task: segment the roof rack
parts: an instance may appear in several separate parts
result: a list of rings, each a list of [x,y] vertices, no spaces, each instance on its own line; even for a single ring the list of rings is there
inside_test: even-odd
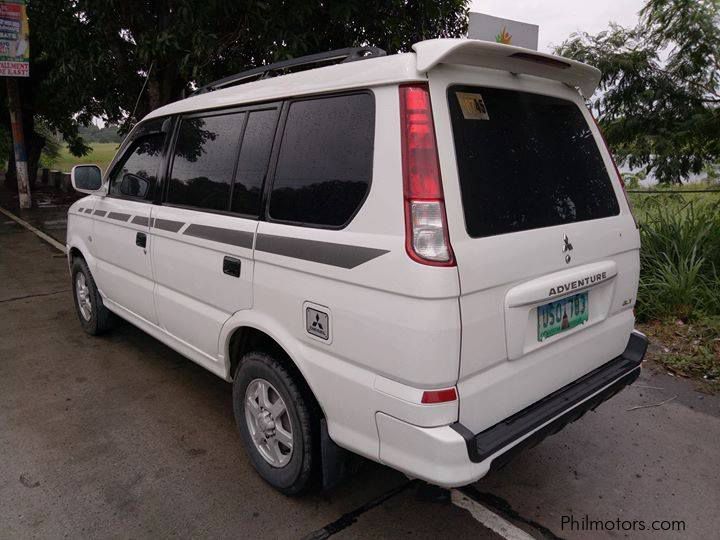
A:
[[[218,80],[201,87],[192,93],[191,96],[201,94],[228,87],[295,72],[329,65],[345,63],[372,58],[386,56],[386,51],[376,47],[357,47],[353,48],[347,48],[309,55],[278,62],[241,72]]]

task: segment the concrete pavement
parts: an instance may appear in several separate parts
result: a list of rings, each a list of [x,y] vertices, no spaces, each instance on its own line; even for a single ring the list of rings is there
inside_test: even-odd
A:
[[[128,324],[121,325],[107,336],[95,339],[81,332],[73,306],[65,260],[58,252],[13,222],[0,221],[0,475],[0,538],[57,537],[145,538],[162,536],[201,537],[300,538],[340,521],[347,514],[367,506],[355,519],[362,521],[376,507],[367,504],[405,485],[396,495],[404,511],[391,519],[383,516],[388,537],[408,533],[421,538],[438,537],[433,530],[424,530],[413,518],[449,508],[457,525],[473,531],[478,538],[498,538],[458,508],[418,500],[406,477],[391,470],[367,463],[358,479],[330,492],[300,499],[286,498],[267,486],[254,472],[240,445],[232,414],[231,386]],[[354,537],[351,524],[343,532]]]
[[[468,511],[450,503],[425,501],[403,475],[369,462],[358,475],[334,491],[298,499],[287,498],[270,489],[255,474],[241,448],[232,417],[230,386],[126,323],[101,339],[84,335],[75,317],[65,261],[59,253],[29,232],[0,216],[0,538],[111,537],[247,537],[268,538],[337,537],[499,538]],[[715,537],[720,526],[717,509],[720,498],[720,399],[696,393],[690,383],[647,369],[638,383],[599,408],[463,492],[533,537],[603,538],[673,537],[677,534],[632,531],[592,532],[563,528],[563,519],[624,520],[685,520],[684,538]],[[672,401],[657,407],[627,410],[637,406],[656,404],[674,396]]]

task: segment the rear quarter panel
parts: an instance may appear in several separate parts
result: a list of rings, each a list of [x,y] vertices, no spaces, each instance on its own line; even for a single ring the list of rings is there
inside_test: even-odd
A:
[[[375,412],[390,409],[390,414],[403,415],[384,402],[384,393],[375,387],[391,387],[395,383],[416,388],[434,388],[454,385],[457,379],[460,350],[459,289],[456,269],[424,266],[411,261],[405,250],[405,239],[399,116],[399,97],[397,85],[374,88],[376,112],[373,179],[367,199],[351,223],[343,230],[329,230],[265,222],[259,224],[255,250],[254,311],[271,320],[271,325],[286,330],[290,342],[285,344],[307,380],[327,416],[330,434],[337,443],[367,455],[377,455],[377,432]],[[263,242],[271,242],[279,236],[284,242],[307,241],[385,251],[353,268],[320,263],[300,256],[290,257],[263,250]],[[309,302],[330,312],[331,340],[326,342],[306,333],[304,305]],[[451,416],[444,415],[444,424],[456,420],[457,408],[453,404]],[[423,422],[435,418],[429,408],[429,415],[413,419]],[[377,384],[382,379],[390,384]]]

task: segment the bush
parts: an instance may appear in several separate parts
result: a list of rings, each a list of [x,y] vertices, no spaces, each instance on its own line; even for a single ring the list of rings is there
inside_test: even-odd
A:
[[[640,231],[642,244],[641,255],[641,271],[636,314],[640,320],[657,319],[671,317],[685,321],[696,317],[720,315],[720,284],[718,272],[720,268],[720,201],[701,200],[696,202],[687,202],[683,196],[674,197],[669,195],[644,196],[645,200],[636,202],[636,212],[641,224]]]

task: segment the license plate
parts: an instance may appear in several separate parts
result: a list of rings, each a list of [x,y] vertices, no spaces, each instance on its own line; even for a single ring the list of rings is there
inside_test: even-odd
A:
[[[567,298],[549,303],[538,307],[537,314],[537,337],[538,341],[542,341],[550,337],[585,323],[588,319],[589,309],[588,296],[588,292],[583,292]]]

